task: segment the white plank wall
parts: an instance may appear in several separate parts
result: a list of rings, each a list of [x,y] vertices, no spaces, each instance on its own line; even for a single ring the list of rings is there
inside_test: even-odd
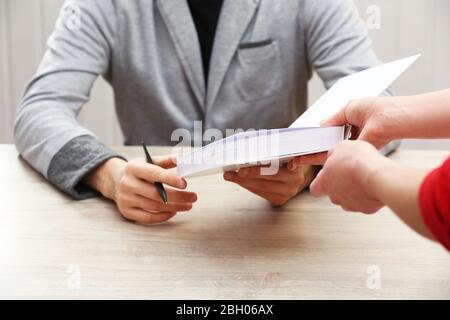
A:
[[[395,86],[397,94],[411,94],[450,87],[450,0],[354,0],[363,20],[369,21],[372,16],[369,8],[380,8],[380,28],[370,29],[370,34],[379,57],[386,61],[422,52],[422,60],[404,77]],[[0,143],[13,143],[13,124],[16,107],[19,103],[24,87],[35,71],[45,50],[45,42],[52,31],[63,0],[0,0]],[[100,79],[95,85],[90,103],[86,105],[80,116],[80,122],[96,133],[99,138],[107,144],[114,145],[122,144],[121,132],[117,124],[111,88]],[[409,141],[403,144],[403,148],[450,149],[450,140],[442,141]],[[311,101],[317,98],[323,91],[320,81],[315,77],[311,85]]]
[[[13,125],[16,108],[19,104],[25,86],[36,70],[39,64],[46,47],[46,40],[53,30],[63,0],[0,0],[0,116],[0,143],[13,143]],[[92,93],[92,99],[84,108],[79,118],[80,122],[89,128],[103,141],[107,144],[116,145],[122,145],[122,136],[115,115],[112,91],[108,84],[100,78],[96,83]]]

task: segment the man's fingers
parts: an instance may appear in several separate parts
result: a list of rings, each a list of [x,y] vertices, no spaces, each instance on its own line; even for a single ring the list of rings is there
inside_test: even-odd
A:
[[[294,194],[295,190],[294,191],[295,186],[287,183],[276,181],[271,181],[263,179],[251,179],[243,178],[239,177],[236,173],[226,173],[224,176],[225,180],[239,184],[241,187],[258,191],[265,192],[268,190],[272,193],[281,195]]]
[[[166,189],[166,191],[168,198],[168,202],[171,203],[194,203],[197,201],[197,197],[196,193],[192,192],[182,191],[170,189]]]
[[[160,202],[162,202],[159,193],[154,184],[136,178],[134,179],[130,179],[127,183],[123,185],[124,190],[128,194],[134,194],[150,199]],[[166,188],[166,192],[168,196],[168,203],[193,203],[197,201],[197,196],[194,192],[182,191],[169,188]]]
[[[163,212],[155,214],[156,213],[150,213],[143,210],[142,209],[132,208],[133,209],[128,209],[126,213],[123,213],[124,217],[132,221],[144,224],[152,224],[161,223],[166,221],[174,217],[177,214],[174,212]]]
[[[261,171],[262,167],[261,166],[257,166],[255,167],[242,168],[238,171],[237,175],[242,178],[253,178],[260,177],[261,175]]]
[[[237,174],[240,178],[252,179],[263,178],[265,177],[272,180],[274,175],[262,175],[263,166],[254,166],[256,167],[240,168]],[[277,170],[277,175],[279,172],[279,170]]]
[[[192,192],[182,191],[166,188],[166,191],[168,203],[195,203],[197,200],[197,195]],[[158,191],[155,186],[151,185],[151,186],[144,189],[137,190],[136,193],[141,196],[157,201],[162,202],[161,198]]]
[[[170,169],[176,167],[176,157],[172,155],[167,156],[155,157],[153,159],[155,165],[159,166],[165,169]]]
[[[238,173],[237,172],[238,177],[248,179],[262,179],[272,181],[278,181],[283,182],[291,180],[292,175],[292,171],[285,167],[281,167],[277,168],[276,174],[269,175],[263,174],[265,168],[269,172],[268,168],[257,166],[259,167],[254,167],[244,168],[240,169]]]
[[[295,165],[300,166],[307,166],[305,165],[312,166],[323,165],[326,161],[328,156],[328,152],[324,152],[322,153],[314,154],[297,157],[297,158],[293,160]]]
[[[170,203],[166,204],[160,201],[157,201],[150,199],[137,195],[135,195],[126,200],[125,202],[128,207],[138,208],[146,211],[153,212],[179,212],[190,211],[194,205],[190,202],[182,203]]]
[[[183,189],[187,188],[187,184],[185,180],[179,177],[174,173],[170,172],[167,170],[158,166],[145,163],[140,163],[132,166],[127,166],[128,170],[130,170],[132,174],[141,179],[152,183],[155,182],[160,182],[171,186],[176,188]]]

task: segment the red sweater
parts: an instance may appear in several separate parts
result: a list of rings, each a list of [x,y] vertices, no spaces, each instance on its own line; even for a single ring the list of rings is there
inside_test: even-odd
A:
[[[420,189],[419,200],[421,210],[424,221],[438,241],[440,241],[445,248],[450,252],[450,157],[442,166],[429,174],[424,181]]]

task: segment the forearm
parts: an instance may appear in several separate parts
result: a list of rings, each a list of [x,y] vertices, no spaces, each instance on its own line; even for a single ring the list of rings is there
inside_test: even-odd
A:
[[[59,189],[77,199],[86,199],[97,195],[96,191],[103,192],[97,188],[92,188],[84,182],[84,179],[93,172],[97,170],[110,160],[115,158],[126,160],[120,155],[104,145],[94,137],[90,136],[81,136],[67,142],[53,157],[50,163],[47,175],[49,181]]]
[[[106,161],[119,155],[100,143],[89,130],[80,126],[76,119],[84,104],[89,101],[93,84],[99,75],[109,75],[111,58],[115,39],[115,10],[113,1],[75,1],[80,13],[83,17],[83,23],[75,30],[65,23],[58,23],[48,42],[48,47],[37,73],[27,87],[15,122],[15,143],[22,157],[53,184],[61,190],[78,199],[83,199],[97,195],[94,191],[83,183],[82,179],[93,170]],[[63,6],[62,13],[66,12],[68,8]]]
[[[116,187],[122,175],[127,164],[127,162],[122,159],[118,158],[114,158],[107,161],[103,164],[97,169],[85,177],[83,181],[86,185],[99,192],[105,197],[114,201],[117,190]]]
[[[387,129],[391,134],[393,139],[431,139],[450,138],[450,89],[421,95],[391,98],[396,108],[389,108],[385,115],[389,124]]]
[[[432,234],[424,222],[420,211],[418,197],[420,187],[429,170],[406,168],[387,159],[383,163],[373,170],[369,177],[368,182],[370,190],[379,200],[390,208],[402,221],[419,234],[431,240],[435,240]]]

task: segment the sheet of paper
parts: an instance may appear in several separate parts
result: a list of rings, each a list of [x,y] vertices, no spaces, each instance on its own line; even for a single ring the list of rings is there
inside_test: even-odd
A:
[[[351,75],[341,79],[331,88],[315,103],[298,119],[290,126],[291,128],[308,127],[316,127],[320,126],[320,122],[328,118],[337,112],[347,104],[351,100],[377,96],[381,94],[402,74],[421,56],[417,55],[411,57],[399,60],[376,67]]]

